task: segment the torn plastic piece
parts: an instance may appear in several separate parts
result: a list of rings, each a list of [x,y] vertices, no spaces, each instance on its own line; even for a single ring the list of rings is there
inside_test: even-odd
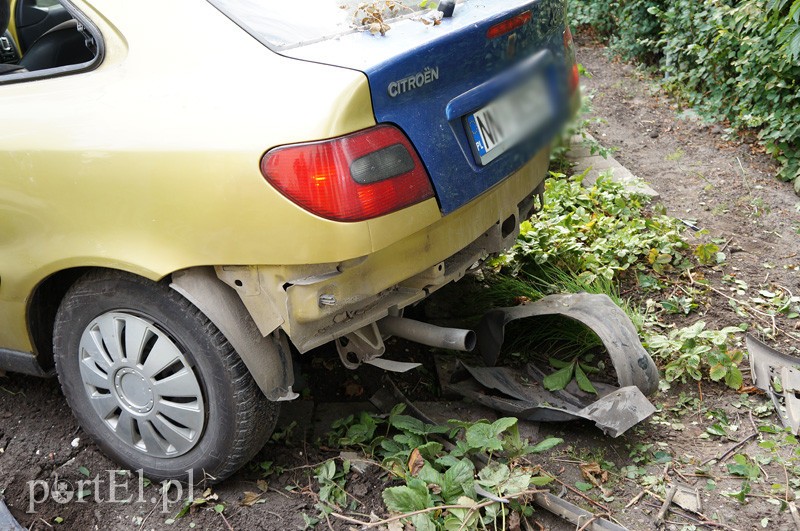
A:
[[[558,515],[567,520],[579,528],[594,531],[626,531],[628,529],[603,518],[598,517],[591,513],[569,502],[550,493],[535,493],[533,499],[534,503],[554,514]]]
[[[421,366],[421,363],[403,362],[380,358],[375,358],[373,359],[365,360],[364,363],[372,365],[384,370],[402,373]]]
[[[515,307],[492,309],[483,316],[477,328],[477,341],[480,352],[487,365],[496,365],[504,338],[504,329],[509,322],[519,319],[547,315],[562,315],[582,323],[595,332],[606,348],[614,365],[619,383],[621,387],[636,386],[647,396],[657,392],[659,380],[658,370],[652,359],[641,344],[635,327],[626,314],[607,295],[579,293],[551,295],[532,303]]]
[[[753,384],[758,388],[763,390],[770,396],[783,425],[790,428],[795,435],[800,434],[800,401],[800,358],[789,356],[775,350],[748,334],[745,339],[749,355]]]
[[[463,371],[456,371],[449,386],[455,392],[498,411],[531,421],[562,421],[584,419],[592,421],[607,435],[617,437],[655,412],[655,408],[635,385],[618,388],[598,383],[594,384],[598,391],[598,397],[580,391],[576,386],[563,391],[552,393],[543,388],[541,382],[543,375],[531,366],[528,367],[529,381],[525,382],[520,372],[504,367],[471,367],[461,364],[473,379],[467,378]],[[487,393],[487,389],[498,391],[503,394]]]
[[[14,517],[13,517],[3,501],[0,499],[0,529],[7,531],[23,531],[26,529],[20,525]]]
[[[685,510],[695,513],[702,513],[702,501],[697,488],[687,486],[678,484],[676,492],[673,498],[673,503]]]

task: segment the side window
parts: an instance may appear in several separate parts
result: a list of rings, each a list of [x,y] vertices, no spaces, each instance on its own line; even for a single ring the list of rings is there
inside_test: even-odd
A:
[[[97,63],[101,54],[99,32],[69,2],[58,0],[0,0],[0,83],[60,74],[86,69]],[[3,16],[3,10],[8,10],[8,16]]]

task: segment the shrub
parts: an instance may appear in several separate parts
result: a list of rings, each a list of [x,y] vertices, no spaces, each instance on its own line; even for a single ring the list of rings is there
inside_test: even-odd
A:
[[[612,49],[626,59],[640,61],[656,67],[664,74],[666,87],[678,96],[684,98],[706,117],[719,120],[727,120],[736,131],[755,131],[766,150],[781,164],[779,177],[785,180],[797,179],[800,174],[800,0],[671,0],[620,0],[612,7],[603,0],[576,0],[571,4],[573,25],[592,28],[595,33],[607,39]]]

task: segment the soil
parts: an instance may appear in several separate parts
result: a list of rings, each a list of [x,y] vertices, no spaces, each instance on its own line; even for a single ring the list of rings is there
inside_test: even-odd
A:
[[[139,477],[118,470],[80,430],[67,407],[56,380],[42,380],[16,375],[0,379],[0,490],[13,515],[28,529],[111,529],[304,529],[307,517],[315,517],[318,487],[312,477],[313,466],[340,453],[326,447],[325,431],[331,420],[371,407],[365,400],[382,385],[382,373],[369,367],[350,373],[341,369],[331,348],[324,348],[304,358],[301,371],[314,392],[286,405],[273,441],[242,471],[203,494],[202,478],[197,478],[193,497],[207,500],[176,519],[182,504],[176,486],[164,493],[156,484],[139,487]],[[791,185],[774,180],[775,167],[749,138],[727,138],[724,125],[705,123],[660,92],[654,81],[631,66],[608,60],[605,48],[588,45],[579,48],[579,60],[593,76],[583,81],[599,122],[589,130],[604,146],[620,148],[614,157],[658,191],[667,212],[709,232],[697,235],[697,242],[721,237],[728,264],[706,274],[712,285],[722,293],[732,294],[722,275],[732,275],[748,283],[751,297],[760,289],[800,291],[800,215]],[[792,499],[797,477],[776,461],[761,460],[762,481],[753,482],[745,505],[722,493],[739,492],[743,481],[727,472],[732,457],[706,468],[699,465],[735,447],[731,454],[768,455],[756,436],[741,444],[760,425],[780,423],[763,396],[747,396],[718,385],[674,384],[652,399],[660,411],[616,440],[606,437],[589,423],[526,424],[524,432],[535,439],[555,435],[566,441],[538,460],[545,469],[557,475],[567,499],[597,513],[605,512],[631,530],[655,529],[653,521],[661,503],[649,493],[640,498],[645,477],[654,493],[667,479],[696,487],[703,502],[702,516],[674,510],[667,517],[666,529],[675,530],[712,518],[714,527],[741,529],[788,529],[794,524],[782,501]],[[399,379],[400,388],[434,415],[489,419],[494,414],[468,404],[443,402],[429,350],[395,340],[389,347],[391,358],[420,360],[425,365]],[[379,495],[389,480],[374,469],[351,474],[346,487],[356,506],[351,516],[362,519],[386,513]],[[773,335],[772,346],[789,354],[800,345],[797,319],[756,317],[750,324],[754,331],[764,328]],[[713,292],[709,304],[690,316],[670,321],[682,325],[701,319],[714,328],[742,323],[723,295]],[[610,470],[604,493],[596,487],[583,494],[573,486],[582,479],[579,464],[597,462]],[[66,496],[82,490],[83,499],[60,503],[44,493],[42,486],[52,487],[58,477]],[[531,518],[546,529],[565,530],[576,528],[540,510]],[[707,436],[706,429],[724,415],[728,418],[730,438]],[[317,524],[318,529],[350,529],[349,525],[332,517]],[[454,293],[444,290],[431,304],[445,307]],[[254,504],[244,505],[245,492],[258,493]],[[781,454],[788,460],[795,448],[787,443]],[[624,477],[629,472],[644,475],[635,480]],[[751,384],[745,361],[745,385]],[[226,506],[221,514],[213,509],[219,504]],[[638,472],[621,467],[642,467]]]

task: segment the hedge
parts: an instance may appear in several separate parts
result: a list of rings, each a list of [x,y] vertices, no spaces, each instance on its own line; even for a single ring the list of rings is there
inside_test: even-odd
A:
[[[643,62],[663,72],[667,89],[687,100],[701,115],[714,120],[727,119],[735,131],[754,130],[768,153],[775,157],[782,167],[778,176],[784,180],[794,180],[795,191],[800,195],[800,0],[572,0],[570,7],[573,27],[590,31],[607,41],[614,52],[626,59]]]

